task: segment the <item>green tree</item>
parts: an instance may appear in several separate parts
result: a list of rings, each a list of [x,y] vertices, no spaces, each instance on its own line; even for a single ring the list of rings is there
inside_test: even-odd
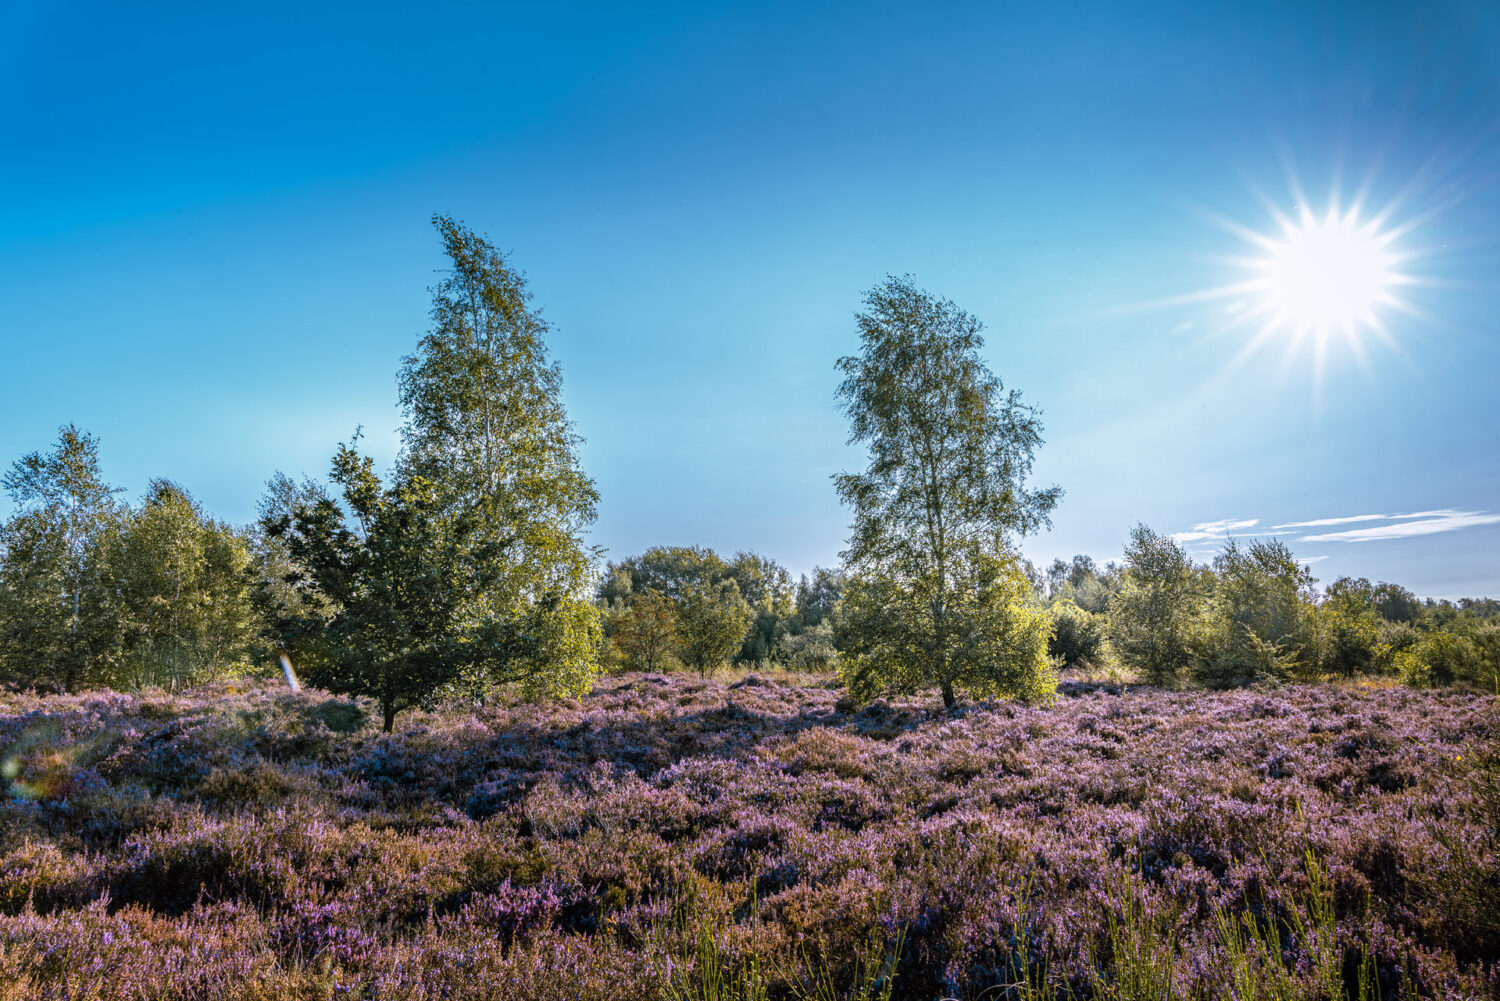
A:
[[[731,576],[729,565],[711,549],[701,547],[655,546],[642,553],[608,565],[599,595],[608,602],[631,594],[654,590],[674,601],[679,600],[687,586],[694,584],[716,585]]]
[[[1328,671],[1348,677],[1374,670],[1379,655],[1380,635],[1380,617],[1377,611],[1374,588],[1367,579],[1343,577],[1330,584],[1324,601],[1318,609],[1322,637],[1324,664]]]
[[[1136,527],[1125,550],[1124,586],[1110,606],[1110,630],[1115,650],[1125,662],[1141,670],[1150,684],[1173,686],[1185,679],[1196,663],[1203,630],[1206,607],[1203,580],[1184,551],[1172,538],[1160,536],[1143,524]]]
[[[869,572],[851,575],[840,624],[844,657],[840,665],[852,695],[862,702],[883,693],[913,693],[936,682],[946,705],[952,707],[959,689],[974,697],[1008,697],[1030,702],[1045,702],[1055,694],[1056,680],[1047,654],[1051,621],[1034,603],[1031,585],[1014,557],[988,555],[970,546],[949,560],[950,581],[962,581],[962,587],[943,586],[930,577],[910,581]],[[932,610],[941,603],[943,615],[943,646],[937,649]]]
[[[781,657],[779,642],[788,632],[795,612],[795,592],[789,572],[773,559],[750,551],[742,551],[735,554],[726,566],[726,577],[735,581],[742,596],[755,613],[735,658],[742,662],[757,663]]]
[[[67,692],[100,680],[119,655],[121,634],[106,555],[123,522],[125,507],[114,499],[118,491],[104,480],[99,469],[97,439],[69,424],[60,429],[58,440],[49,453],[33,452],[16,461],[0,482],[17,506],[17,511],[0,529],[0,676],[24,685],[48,684]]]
[[[1374,604],[1379,615],[1389,621],[1416,624],[1422,613],[1422,603],[1412,592],[1401,586],[1390,583],[1380,583],[1373,588]]]
[[[177,485],[161,479],[153,481],[140,508],[131,513],[109,557],[126,641],[119,678],[131,686],[159,684],[175,687],[207,679],[230,668],[246,666],[257,644],[258,626],[251,601],[250,548],[244,536],[229,525],[207,518],[194,500]]]
[[[1085,611],[1096,614],[1106,612],[1113,597],[1124,584],[1117,565],[1111,563],[1102,571],[1092,558],[1086,555],[1075,555],[1070,562],[1056,558],[1045,573],[1045,585],[1049,600],[1054,603],[1061,601],[1070,602]]]
[[[838,362],[845,377],[837,393],[851,422],[851,442],[866,443],[870,458],[865,472],[835,477],[839,498],[853,509],[854,523],[844,559],[850,579],[844,602],[845,672],[857,696],[936,683],[950,708],[960,687],[976,694],[1040,698],[1047,688],[1046,619],[1033,605],[1030,588],[1010,547],[1012,540],[1045,524],[1060,497],[1059,488],[1030,489],[1025,485],[1043,429],[1038,415],[986,368],[980,357],[982,323],[953,304],[917,288],[910,277],[892,277],[865,295],[865,310],[857,315],[862,350]]]
[[[1316,673],[1318,661],[1312,594],[1313,577],[1280,540],[1255,540],[1243,547],[1231,539],[1213,562],[1219,579],[1217,651],[1201,667],[1202,680],[1221,688],[1250,681],[1284,681]]]
[[[727,579],[716,584],[692,583],[685,586],[677,603],[677,633],[683,661],[706,678],[712,669],[728,660],[739,648],[754,617],[754,611],[742,597],[735,581]]]
[[[298,613],[316,619],[299,632],[316,636],[302,669],[310,682],[334,692],[374,697],[381,705],[385,730],[389,732],[399,711],[422,704],[502,640],[466,620],[465,597],[470,587],[485,587],[494,564],[473,538],[477,531],[472,519],[447,516],[435,485],[426,477],[409,475],[387,488],[380,483],[370,460],[350,445],[340,445],[330,477],[342,489],[343,507],[328,497],[298,502],[292,515],[282,514],[264,524],[269,536],[284,541],[300,575],[318,592],[319,601],[306,604]]]
[[[524,277],[491,244],[449,217],[433,217],[451,266],[433,290],[432,327],[400,371],[399,384],[404,411],[402,480],[430,482],[435,516],[469,526],[461,535],[472,550],[466,561],[484,560],[483,587],[467,591],[456,614],[461,623],[498,641],[474,666],[476,683],[494,683],[551,671],[560,690],[585,690],[596,670],[600,612],[587,597],[594,575],[593,554],[583,545],[583,532],[595,517],[597,494],[593,481],[582,472],[577,452],[579,441],[561,400],[561,372],[546,350],[547,325],[532,304]]]
[[[671,601],[655,590],[648,590],[623,599],[625,607],[615,623],[613,637],[631,666],[647,671],[656,671],[670,654],[677,639],[677,616]]]
[[[1072,668],[1099,663],[1106,639],[1105,617],[1085,610],[1070,601],[1062,600],[1052,605],[1049,611],[1052,622],[1052,633],[1048,649],[1050,655],[1061,659],[1066,667]]]
[[[835,631],[831,621],[825,620],[795,632],[784,635],[778,640],[778,657],[794,670],[817,671],[829,669],[837,664],[839,657],[835,639]]]
[[[847,583],[843,571],[815,567],[811,579],[804,575],[799,582],[795,602],[796,617],[799,628],[808,629],[829,621],[836,615]]]
[[[248,533],[253,569],[252,604],[261,620],[263,632],[276,654],[287,657],[295,665],[318,639],[320,631],[334,612],[327,599],[292,556],[285,535],[273,534],[267,527],[283,522],[290,526],[300,509],[312,510],[321,502],[329,499],[326,489],[311,478],[298,483],[279,471],[266,483],[266,490],[258,505],[258,519]]]
[[[659,546],[607,566],[597,594],[608,607],[629,597],[654,591],[679,604],[688,586],[715,587],[727,579],[736,582],[740,596],[755,612],[734,658],[741,661],[758,662],[780,656],[779,639],[794,627],[795,595],[789,572],[772,558],[742,550],[726,561],[711,549],[700,547],[677,547]]]

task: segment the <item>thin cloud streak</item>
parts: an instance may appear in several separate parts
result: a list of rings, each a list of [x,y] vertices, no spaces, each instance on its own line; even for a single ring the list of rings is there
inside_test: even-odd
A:
[[[1207,522],[1194,525],[1191,531],[1174,533],[1169,537],[1179,544],[1183,543],[1226,538],[1230,532],[1251,528],[1259,523],[1259,519],[1223,519],[1217,521]]]
[[[1367,514],[1317,519],[1272,526],[1271,531],[1329,526],[1370,521],[1383,521],[1444,516],[1461,513],[1453,509],[1441,509],[1407,514]]]
[[[1367,542],[1429,535],[1485,525],[1500,523],[1500,514],[1484,512],[1451,510],[1439,512],[1423,512],[1433,517],[1422,517],[1418,515],[1396,516],[1405,519],[1417,518],[1368,528],[1305,536],[1303,541],[1318,542]]]

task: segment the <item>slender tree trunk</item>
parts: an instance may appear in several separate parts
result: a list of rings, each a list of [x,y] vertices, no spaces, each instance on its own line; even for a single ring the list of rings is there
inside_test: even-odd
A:
[[[951,680],[945,680],[942,684],[942,695],[945,708],[950,710],[954,707],[956,700],[953,684]]]
[[[393,727],[394,721],[397,711],[393,701],[382,699],[383,723],[383,728],[384,732],[389,733],[393,732]]]

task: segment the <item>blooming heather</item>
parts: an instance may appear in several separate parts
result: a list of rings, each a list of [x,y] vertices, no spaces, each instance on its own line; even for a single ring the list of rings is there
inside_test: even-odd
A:
[[[1131,935],[1144,936],[1175,997],[1221,997],[1238,961],[1275,969],[1300,997],[1327,997],[1331,976],[1355,996],[1362,975],[1385,996],[1496,997],[1500,990],[1494,943],[1463,912],[1448,844],[1480,842],[1471,767],[1492,734],[1496,700],[1456,692],[1324,685],[1210,694],[1069,687],[1046,709],[995,702],[941,712],[930,696],[848,709],[819,679],[753,676],[735,684],[653,675],[605,677],[586,698],[415,713],[389,736],[355,704],[313,691],[211,688],[187,695],[0,696],[0,753],[10,793],[0,810],[0,998],[644,999],[701,995],[705,962],[757,983],[769,998],[809,996],[823,983],[841,997],[1004,998],[1038,983],[1055,997],[1125,996],[1122,969]],[[1236,952],[1234,927],[1275,928],[1275,948]]]

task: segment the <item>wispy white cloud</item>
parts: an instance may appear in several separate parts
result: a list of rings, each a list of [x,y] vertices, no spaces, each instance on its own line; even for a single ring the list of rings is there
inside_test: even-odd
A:
[[[1321,527],[1360,522],[1389,520],[1392,516],[1380,514],[1364,514],[1351,516],[1316,519],[1273,526],[1273,530],[1287,530],[1304,528]]]
[[[1387,524],[1365,528],[1305,536],[1303,541],[1320,542],[1366,542],[1422,536],[1458,530],[1471,527],[1500,523],[1500,514],[1478,511],[1443,510],[1403,515],[1386,516]]]
[[[1317,519],[1272,526],[1271,531],[1279,531],[1304,528],[1321,527],[1371,521],[1385,521],[1442,516],[1458,513],[1450,509],[1418,512],[1407,514],[1367,514]]]
[[[1193,526],[1192,530],[1172,534],[1171,538],[1179,544],[1227,538],[1229,533],[1253,527],[1259,523],[1259,519],[1221,519],[1223,520],[1201,523]]]
[[[1310,565],[1327,559],[1330,557],[1326,555],[1316,555],[1318,556],[1302,557],[1296,561],[1305,565]]]

